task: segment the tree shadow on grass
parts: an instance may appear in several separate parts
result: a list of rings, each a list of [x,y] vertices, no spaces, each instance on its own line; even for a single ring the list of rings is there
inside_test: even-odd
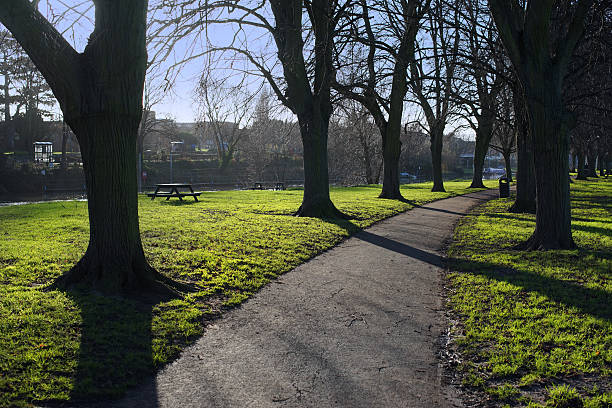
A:
[[[70,394],[70,406],[113,406],[113,400],[123,396],[127,389],[143,383],[145,379],[152,382],[153,387],[145,387],[151,390],[150,395],[144,396],[140,406],[158,407],[155,385],[151,327],[152,321],[152,305],[119,298],[107,297],[80,291],[69,291],[65,294],[77,305],[81,312],[81,334],[78,364],[73,380],[73,388]]]
[[[537,292],[555,302],[578,309],[580,312],[612,322],[612,294],[602,289],[590,288],[568,280],[563,280],[534,273],[523,269],[511,268],[500,264],[453,258],[447,258],[447,265],[451,269],[501,282],[505,282],[522,288],[529,292]]]

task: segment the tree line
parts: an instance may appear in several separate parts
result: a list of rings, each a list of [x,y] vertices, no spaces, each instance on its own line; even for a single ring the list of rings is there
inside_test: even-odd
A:
[[[213,108],[203,114],[218,115],[223,109],[215,108],[217,95],[207,91],[216,80],[210,61],[228,61],[228,68],[265,81],[275,98],[297,118],[304,159],[304,193],[297,217],[346,218],[334,205],[329,194],[328,137],[334,115],[343,110],[357,126],[368,126],[369,117],[380,138],[382,189],[380,198],[402,200],[399,179],[400,138],[407,125],[414,125],[429,137],[435,191],[445,191],[442,176],[443,135],[448,128],[470,127],[475,135],[473,187],[481,187],[484,158],[491,145],[507,157],[516,149],[518,160],[516,211],[536,211],[536,229],[522,249],[574,248],[571,230],[568,171],[570,147],[577,156],[579,171],[586,158],[589,167],[610,161],[610,38],[612,19],[610,5],[602,0],[395,0],[381,1],[351,0],[211,0],[204,2],[183,0],[137,1],[95,0],[95,26],[83,51],[79,53],[37,9],[38,3],[25,0],[0,0],[0,19],[44,77],[81,147],[89,202],[90,242],[84,257],[56,283],[56,288],[84,284],[109,293],[149,290],[165,293],[186,289],[184,285],[169,280],[149,266],[142,249],[138,224],[136,175],[139,127],[148,97],[145,76],[184,42],[206,44],[202,49],[190,48],[188,54],[162,75],[167,83],[190,61],[202,61],[201,97]],[[207,35],[212,27],[229,27],[232,35],[217,39]],[[371,176],[378,171],[375,163],[367,164]],[[217,147],[231,154],[231,142]]]

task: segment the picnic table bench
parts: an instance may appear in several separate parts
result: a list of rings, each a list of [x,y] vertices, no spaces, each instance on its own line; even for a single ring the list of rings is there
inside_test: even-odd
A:
[[[182,201],[183,197],[189,196],[193,197],[195,201],[199,201],[197,197],[201,195],[201,192],[194,192],[191,184],[181,183],[164,183],[162,184],[157,184],[155,192],[146,194],[153,200],[157,197],[166,197],[166,200],[168,200],[172,197],[176,197]],[[179,189],[188,189],[190,192],[180,192]]]
[[[285,183],[283,182],[255,182],[253,188],[253,189],[258,190],[263,190],[267,188],[270,188],[274,190],[285,190]]]

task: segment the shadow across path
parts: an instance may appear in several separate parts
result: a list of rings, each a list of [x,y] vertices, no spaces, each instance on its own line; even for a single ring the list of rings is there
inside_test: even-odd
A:
[[[358,232],[354,237],[355,238],[386,249],[417,260],[439,267],[443,266],[442,258],[438,255],[404,244],[394,240],[383,237],[365,230]]]

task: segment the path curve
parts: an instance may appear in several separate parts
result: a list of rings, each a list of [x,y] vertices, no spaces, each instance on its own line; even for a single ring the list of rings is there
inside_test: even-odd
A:
[[[198,341],[183,352],[181,357],[158,373],[155,379],[135,390],[122,400],[103,405],[119,407],[453,407],[462,405],[441,382],[442,370],[437,356],[438,344],[446,325],[443,317],[441,292],[443,273],[440,253],[450,238],[455,224],[472,207],[496,196],[497,190],[487,190],[431,203],[391,218],[363,231],[272,282],[240,307],[228,312],[205,331]]]

